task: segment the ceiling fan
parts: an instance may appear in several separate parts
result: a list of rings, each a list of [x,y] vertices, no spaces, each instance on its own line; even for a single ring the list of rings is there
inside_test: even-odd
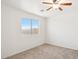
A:
[[[47,9],[45,10],[47,11],[48,11],[53,8],[57,6],[58,7],[54,9],[60,9],[58,10],[63,11],[62,7],[60,6],[71,6],[73,4],[71,3],[62,3],[61,0],[52,0],[52,2],[42,2],[42,4],[50,5],[51,6]],[[43,11],[44,11],[44,10],[40,10]],[[61,3],[60,4],[60,2],[61,2]]]

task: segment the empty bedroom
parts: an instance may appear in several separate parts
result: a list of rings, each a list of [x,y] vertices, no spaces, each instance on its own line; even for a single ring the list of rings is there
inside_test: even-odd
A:
[[[1,59],[78,59],[78,1],[76,0],[1,0]]]

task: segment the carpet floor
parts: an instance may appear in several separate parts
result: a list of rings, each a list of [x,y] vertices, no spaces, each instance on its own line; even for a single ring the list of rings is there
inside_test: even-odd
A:
[[[47,44],[43,44],[43,45],[37,47],[26,51],[20,53],[10,57],[6,58],[7,59],[78,59],[78,51],[74,50],[61,47],[51,45]]]

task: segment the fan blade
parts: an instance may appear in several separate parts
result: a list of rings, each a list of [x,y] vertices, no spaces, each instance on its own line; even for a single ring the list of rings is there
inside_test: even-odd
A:
[[[54,3],[46,2],[41,2],[44,4],[52,4]]]
[[[62,0],[56,0],[55,4],[56,3],[58,3]]]
[[[61,3],[61,5],[72,5],[72,3]]]
[[[53,7],[48,7],[50,8],[46,9],[47,11],[51,9]]]
[[[60,11],[64,11],[63,10],[60,6],[59,9]]]
[[[55,3],[57,0],[51,0]]]
[[[40,10],[42,12],[45,10],[42,10],[44,9]]]

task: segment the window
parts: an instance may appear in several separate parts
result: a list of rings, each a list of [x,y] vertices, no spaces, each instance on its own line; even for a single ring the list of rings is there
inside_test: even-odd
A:
[[[27,34],[31,33],[31,24],[30,19],[23,18],[22,20],[21,18],[21,29],[23,33],[29,33]]]
[[[35,34],[39,33],[39,21],[38,20],[32,19],[22,18],[21,21],[21,29],[23,33],[32,34],[30,33]]]
[[[37,20],[32,20],[32,33],[38,33],[39,31],[39,21]]]

